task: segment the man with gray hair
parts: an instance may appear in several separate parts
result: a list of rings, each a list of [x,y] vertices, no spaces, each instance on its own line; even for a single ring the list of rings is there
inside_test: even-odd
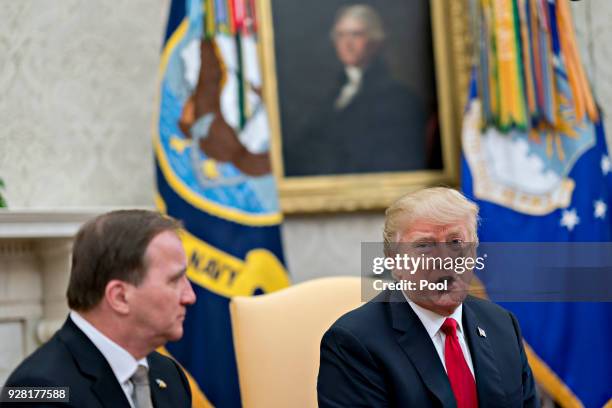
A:
[[[355,5],[342,8],[338,12],[335,25],[331,33],[331,38],[334,43],[338,57],[345,67],[347,81],[341,89],[335,103],[336,109],[340,110],[345,108],[352,100],[360,88],[364,70],[369,66],[373,58],[378,54],[385,37],[382,21],[374,9],[366,5]]]
[[[420,267],[412,273],[395,267],[393,274],[398,282],[413,282],[418,279],[426,279],[437,284],[444,283],[445,289],[424,290],[398,285],[400,289],[387,289],[365,305],[346,314],[336,321],[325,334],[321,343],[321,358],[317,389],[319,407],[377,407],[381,406],[474,408],[479,407],[537,407],[538,401],[533,376],[526,357],[518,322],[511,313],[488,301],[467,296],[471,271],[460,273],[439,268]],[[430,188],[411,193],[399,199],[387,209],[383,236],[386,256],[391,257],[401,252],[417,256],[424,253],[426,257],[442,250],[446,257],[454,252],[470,253],[477,240],[478,206],[455,190],[447,188]]]
[[[415,170],[425,168],[425,116],[422,102],[408,87],[393,79],[382,56],[382,50],[386,36],[382,19],[375,9],[368,5],[357,4],[344,7],[338,11],[331,33],[337,57],[343,67],[337,84],[308,118],[306,129],[293,146],[287,147],[286,174],[293,175],[339,174]]]

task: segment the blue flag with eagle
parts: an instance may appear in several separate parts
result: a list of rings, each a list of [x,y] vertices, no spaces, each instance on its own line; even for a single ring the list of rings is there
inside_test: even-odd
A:
[[[261,79],[257,48],[257,19],[254,0],[172,0],[161,61],[159,93],[154,122],[154,138],[158,209],[184,222],[182,238],[188,259],[188,274],[197,296],[196,304],[189,309],[184,325],[184,335],[181,341],[167,345],[167,351],[182,364],[189,375],[196,407],[220,406],[238,408],[241,404],[228,304],[232,296],[261,294],[289,286],[289,278],[284,266],[279,227],[281,216],[268,153],[270,136],[266,110],[261,94]]]
[[[466,195],[479,203],[482,221],[479,233],[481,242],[610,242],[612,237],[612,224],[609,209],[612,191],[612,168],[601,117],[596,107],[580,61],[567,0],[477,0],[478,62],[473,78],[469,101],[465,112],[462,138],[463,152],[462,187]],[[512,311],[520,321],[530,363],[538,383],[562,407],[601,407],[612,402],[612,303],[580,302],[507,302],[502,305]]]

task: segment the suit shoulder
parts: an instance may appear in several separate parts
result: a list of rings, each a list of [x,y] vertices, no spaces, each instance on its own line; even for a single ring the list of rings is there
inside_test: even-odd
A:
[[[386,325],[389,318],[387,312],[386,304],[380,301],[372,300],[344,314],[333,323],[327,332],[342,331],[346,331],[359,338],[367,338],[374,332]]]
[[[486,313],[492,315],[502,317],[500,316],[508,317],[510,314],[510,312],[497,304],[488,300],[479,298],[473,296],[469,296],[465,299],[464,303],[469,304],[470,307],[472,307],[479,312]]]

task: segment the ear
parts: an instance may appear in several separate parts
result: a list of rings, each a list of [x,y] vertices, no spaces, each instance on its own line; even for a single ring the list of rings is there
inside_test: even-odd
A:
[[[108,282],[105,289],[105,300],[110,308],[119,314],[123,315],[128,314],[130,309],[128,300],[129,298],[129,292],[132,288],[130,284],[124,281],[114,279]]]

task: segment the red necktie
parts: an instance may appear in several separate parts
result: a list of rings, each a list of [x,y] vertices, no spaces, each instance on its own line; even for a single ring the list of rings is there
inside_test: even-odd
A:
[[[457,404],[457,408],[478,408],[478,403],[476,387],[474,379],[467,363],[465,359],[458,340],[456,328],[458,323],[452,318],[447,318],[440,329],[446,334],[445,345],[445,363],[448,376]]]

